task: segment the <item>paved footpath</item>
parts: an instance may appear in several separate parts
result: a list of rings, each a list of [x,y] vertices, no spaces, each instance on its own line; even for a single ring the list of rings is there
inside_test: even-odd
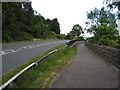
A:
[[[59,76],[55,81],[51,87],[54,88],[118,88],[118,71],[109,65],[104,62],[101,58],[97,56],[85,46],[84,47],[84,43],[82,43],[77,47],[78,51],[78,54],[76,56],[69,65],[66,65],[61,72]]]

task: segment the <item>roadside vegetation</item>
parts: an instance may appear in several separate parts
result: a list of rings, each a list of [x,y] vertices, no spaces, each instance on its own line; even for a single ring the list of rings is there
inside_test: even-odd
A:
[[[38,11],[33,10],[31,3],[32,2],[3,2],[2,5],[2,42],[8,42],[25,41],[30,41],[34,39],[40,39],[44,40],[49,39],[65,39],[65,34],[60,34],[60,25],[57,18],[51,19],[53,20],[47,19],[46,19],[40,14],[36,12]]]
[[[63,67],[65,65],[69,62],[72,57],[76,55],[77,51],[75,47],[73,48],[66,47],[68,48],[64,48],[53,54],[48,57],[38,64],[39,65],[35,67],[22,74],[16,81],[17,82],[14,82],[12,86],[8,87],[11,88],[48,88],[52,83],[55,78],[59,73]],[[35,58],[32,60],[32,62],[37,60],[42,56],[39,56]]]
[[[64,34],[60,34],[60,25],[57,18],[52,19],[52,20],[48,18],[49,19],[45,19],[44,16],[43,16],[32,8],[31,2],[3,2],[2,5],[2,43],[10,43],[27,42],[34,40],[32,39],[45,40],[49,39],[51,40],[58,39],[62,40],[67,39],[73,40],[71,39],[76,39],[79,35],[83,33],[82,27],[78,24],[75,24],[73,27],[72,31],[66,35]]]
[[[57,18],[52,19],[52,20],[48,18],[49,19],[45,19],[44,16],[43,16],[32,8],[31,2],[3,2],[2,5],[2,42],[3,44],[8,43],[13,43],[28,42],[33,40],[34,39],[43,40],[52,39],[52,40],[56,39],[65,40],[63,39],[68,39],[70,40],[78,38],[83,32],[82,27],[78,24],[73,25],[73,28],[71,32],[66,35],[64,34],[60,34],[60,26],[59,22]]]
[[[75,26],[74,24],[72,29],[68,34],[67,32],[66,39],[74,40],[72,39],[84,39],[84,37],[79,35],[84,34],[83,28],[78,24],[75,24]]]
[[[120,17],[119,13],[117,17],[116,13],[113,12],[114,8],[118,8],[118,10],[120,6],[120,2],[116,2],[112,1],[111,2],[107,2],[107,5],[103,7],[100,9],[95,8],[95,9],[88,12],[87,11],[87,15],[88,21],[86,23],[87,27],[86,30],[88,33],[92,33],[94,36],[88,39],[89,42],[101,45],[114,47],[116,48],[120,48],[120,37],[119,35],[118,28],[117,24],[116,19],[120,18]]]

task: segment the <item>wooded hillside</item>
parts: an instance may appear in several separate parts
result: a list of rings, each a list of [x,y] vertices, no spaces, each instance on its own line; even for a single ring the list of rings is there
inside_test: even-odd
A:
[[[36,13],[38,12],[34,11],[31,5],[31,2],[3,2],[2,5],[2,41],[5,42],[17,41],[30,40],[35,38],[44,39],[55,39],[58,35],[56,34],[60,34],[60,28],[59,23],[57,18],[56,18],[52,20],[48,19],[47,20],[41,15]]]

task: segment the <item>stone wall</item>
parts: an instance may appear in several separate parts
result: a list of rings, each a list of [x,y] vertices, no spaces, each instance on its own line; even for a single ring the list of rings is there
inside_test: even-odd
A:
[[[119,62],[120,58],[120,54],[119,56],[120,50],[120,49],[114,48],[112,47],[99,45],[88,42],[85,42],[85,45],[90,49],[96,54],[103,58],[108,62],[112,64],[116,67],[119,68],[118,66],[120,66],[120,60]]]

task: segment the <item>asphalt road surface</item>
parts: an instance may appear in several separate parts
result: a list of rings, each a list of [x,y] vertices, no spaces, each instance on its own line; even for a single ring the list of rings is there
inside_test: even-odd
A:
[[[46,51],[47,51],[57,46],[65,43],[66,42],[68,41],[64,40],[60,41],[55,41],[56,40],[52,41],[40,41],[36,42],[24,43],[13,44],[3,45],[2,47],[2,51],[0,51],[0,56],[2,56],[2,73],[3,75],[8,72],[9,72],[17,67],[22,65],[26,63],[26,62],[39,55],[45,52]]]
[[[80,44],[77,48],[78,52],[76,56],[76,57],[73,58],[72,62],[64,67],[60,74],[60,75],[55,81],[51,87],[53,88],[118,88],[118,70],[112,67],[103,61],[102,58],[101,58],[96,55],[85,46],[84,47],[84,43]],[[114,89],[117,90],[119,89]],[[79,89],[81,90],[83,89]],[[101,90],[103,89],[99,89]]]

